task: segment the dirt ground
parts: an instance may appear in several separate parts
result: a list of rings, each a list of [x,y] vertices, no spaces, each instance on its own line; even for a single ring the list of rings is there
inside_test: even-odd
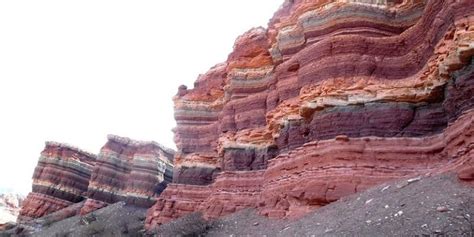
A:
[[[57,237],[73,237],[96,236],[108,236],[112,237],[131,236],[143,236],[143,231],[145,217],[147,209],[127,206],[122,201],[91,213],[83,217],[75,216],[58,222],[50,223],[47,217],[37,220],[32,224],[19,226],[6,232],[0,234],[0,236],[14,236]]]
[[[144,232],[143,227],[146,209],[140,209],[127,206],[123,203],[114,204],[83,217],[76,216],[62,221],[23,228],[21,232],[14,228],[8,232],[0,233],[0,236],[130,236],[266,236],[423,236],[474,236],[474,189],[458,182],[454,174],[431,177],[426,176],[407,179],[378,186],[361,193],[344,198],[296,220],[270,220],[264,217],[257,215],[255,210],[245,210],[214,221],[205,221],[198,212],[179,219],[169,224],[163,225],[152,234]]]

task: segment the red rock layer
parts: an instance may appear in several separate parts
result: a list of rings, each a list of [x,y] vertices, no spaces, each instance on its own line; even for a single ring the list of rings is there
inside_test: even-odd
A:
[[[92,173],[88,188],[88,199],[80,213],[85,214],[109,204],[121,201],[125,201],[129,204],[145,207],[149,207],[154,204],[156,196],[160,194],[172,178],[172,172],[174,151],[166,148],[155,142],[144,142],[136,141],[126,138],[110,135],[109,134],[108,141],[101,150]]]
[[[241,177],[264,169],[263,186],[253,192],[260,200],[246,206],[257,206],[262,214],[272,217],[298,216],[310,210],[371,186],[400,177],[452,170],[458,171],[461,179],[472,183],[472,120],[474,104],[474,5],[469,0],[427,1],[324,0],[320,1],[295,0],[286,2],[270,22],[267,30],[261,28],[253,29],[237,39],[233,51],[226,62],[215,67],[198,79],[193,89],[180,88],[174,100],[177,125],[175,135],[178,151],[176,158],[174,181],[181,184],[208,185],[203,187],[195,187],[192,196],[183,191],[188,185],[175,185],[170,188],[171,198],[164,194],[149,212],[147,227],[152,227],[194,210],[203,211],[206,217],[214,217],[228,213],[218,208],[214,211],[204,208],[219,202],[211,198],[222,198],[226,210],[233,210],[235,198],[226,199],[226,193],[238,189],[233,186],[222,192],[216,188],[218,181],[228,172],[238,172]],[[192,210],[180,211],[181,199],[197,203]],[[248,185],[243,177],[242,185]]]
[[[265,167],[267,161],[279,153],[318,139],[328,139],[343,133],[351,137],[370,136],[424,136],[438,133],[447,126],[447,120],[457,117],[448,107],[439,103],[455,97],[455,93],[450,93],[450,98],[444,98],[445,88],[451,80],[449,74],[470,62],[472,33],[472,6],[465,1],[453,3],[446,1],[410,2],[373,4],[362,1],[331,2],[321,1],[287,2],[288,13],[282,9],[270,23],[269,30],[259,28],[250,30],[238,39],[226,63],[218,65],[199,78],[191,91],[182,86],[175,100],[177,126],[175,130],[178,153],[176,160],[175,181],[179,183],[196,184],[210,184],[220,170],[260,169]],[[337,33],[319,32],[316,40],[310,40],[316,34],[306,32],[304,43],[291,53],[280,59],[270,52],[276,47],[285,52],[281,39],[288,35],[287,28],[291,25],[302,25],[314,31],[315,27],[330,28]],[[388,31],[393,33],[374,36],[375,32]],[[358,30],[361,21],[367,30]],[[396,24],[399,30],[388,29]],[[400,116],[383,116],[383,114],[395,114]]]
[[[467,182],[474,182],[472,170],[474,166],[474,109],[464,114],[442,133],[432,136],[417,138],[389,138],[373,137],[351,138],[340,136],[334,139],[311,142],[286,154],[282,154],[271,160],[268,168],[264,171],[245,171],[223,172],[216,177],[216,181],[208,186],[173,184],[169,186],[158,199],[157,203],[147,212],[146,229],[152,229],[159,225],[195,211],[202,212],[206,218],[216,218],[246,208],[257,208],[261,214],[272,218],[295,217],[301,216],[317,208],[344,197],[385,182],[406,177],[446,172],[455,170],[459,171],[460,178]]]
[[[27,197],[23,203],[18,219],[18,221],[25,221],[43,216],[83,200],[86,194],[93,165],[95,164],[96,156],[92,154],[68,145],[50,142],[47,142],[45,148],[42,152],[33,176],[33,186],[32,191]]]
[[[143,142],[117,136],[109,135],[107,144],[103,147],[99,156],[86,152],[72,146],[51,142],[47,142],[44,150],[41,155],[33,177],[33,191],[27,197],[23,204],[17,221],[24,222],[44,216],[55,212],[59,213],[58,218],[64,213],[68,215],[73,211],[78,213],[85,214],[115,202],[124,201],[131,205],[143,207],[151,207],[155,202],[156,196],[160,194],[172,179],[172,172],[174,151],[166,148],[155,142]],[[80,201],[82,205],[74,205]],[[63,209],[63,212],[56,212]]]
[[[161,224],[196,211],[202,212],[206,218],[214,218],[247,208],[256,208],[259,200],[259,193],[261,192],[263,177],[263,171],[236,171],[232,172],[224,172],[218,175],[215,182],[209,186],[190,185],[178,184],[170,184],[160,196],[154,206],[148,210],[146,224],[146,228],[151,229]]]
[[[463,169],[471,167],[474,161],[474,110],[470,110],[448,127],[443,133],[432,136],[417,138],[392,138],[370,137],[357,138],[339,137],[335,139],[310,142],[270,161],[269,166],[265,173],[261,199],[263,203],[261,213],[270,217],[300,216],[313,208],[323,206],[340,198],[391,180],[430,173],[437,173]]]
[[[266,84],[272,68],[272,63],[266,31],[262,28],[254,28],[236,40],[234,48],[236,49],[229,57],[228,62],[218,65],[197,80],[194,89],[186,90],[182,87],[175,98],[175,117],[178,125],[175,131],[175,140],[179,150],[175,163],[174,181],[178,183],[197,184],[208,184],[212,182],[215,174],[222,169],[221,164],[222,160],[218,158],[222,153],[220,137],[226,133],[232,133],[238,129],[243,129],[247,127],[257,127],[265,124],[265,96],[250,94],[260,92],[266,89]],[[245,116],[235,116],[245,112]],[[254,168],[262,166],[255,163]]]

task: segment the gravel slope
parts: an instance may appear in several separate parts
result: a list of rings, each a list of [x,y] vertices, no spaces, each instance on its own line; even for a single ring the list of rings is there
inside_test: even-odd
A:
[[[403,180],[375,187],[365,192],[349,196],[322,208],[297,220],[271,220],[256,214],[255,210],[245,210],[214,221],[204,221],[198,212],[162,226],[153,233],[157,236],[474,236],[474,188],[460,183],[454,175],[443,175],[434,177],[426,176]],[[18,228],[0,234],[2,236],[144,236],[143,228],[146,210],[127,206],[123,203],[118,203],[94,212],[84,217],[75,216],[62,221],[26,228],[28,231],[18,232]]]
[[[0,232],[0,236],[24,236],[47,237],[55,236],[62,237],[104,236],[116,237],[125,236],[143,236],[143,230],[145,217],[147,209],[127,206],[123,202],[119,202],[91,213],[85,216],[74,216],[58,222],[42,221],[40,220],[33,222],[33,225],[27,226],[22,225],[3,233]]]
[[[474,236],[474,189],[459,183],[454,175],[443,175],[434,177],[418,177],[375,187],[365,192],[344,198],[320,209],[298,220],[276,221],[267,219],[257,215],[254,210],[246,210],[210,223],[200,224],[201,229],[194,232],[207,236],[417,236]],[[191,218],[187,217],[174,223],[162,226],[157,232],[159,236],[174,236],[182,234],[193,234],[182,230],[189,229]],[[198,222],[199,217],[195,215],[191,217],[194,223]]]

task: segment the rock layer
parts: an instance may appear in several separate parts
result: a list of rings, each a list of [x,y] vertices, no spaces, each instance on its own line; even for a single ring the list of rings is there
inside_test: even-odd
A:
[[[396,138],[368,137],[358,138],[338,137],[334,139],[310,142],[286,154],[282,155],[271,161],[264,175],[264,188],[261,194],[261,213],[270,217],[300,216],[313,208],[322,206],[344,197],[391,180],[431,173],[437,173],[459,170],[473,165],[474,151],[474,110],[470,110],[453,123],[442,133],[436,135],[417,138]]]
[[[214,218],[240,210],[247,208],[256,208],[259,201],[259,193],[261,192],[263,179],[263,171],[228,171],[218,175],[215,182],[211,185],[207,186],[194,185],[174,184],[169,185],[160,196],[154,206],[149,209],[146,222],[147,228],[152,228],[158,225],[196,211],[200,211],[208,218]]]
[[[149,211],[147,229],[194,211],[200,211],[210,218],[227,214],[242,207],[257,207],[262,215],[278,218],[299,216],[311,210],[368,187],[401,177],[440,172],[456,171],[461,181],[473,181],[473,154],[474,61],[474,5],[468,0],[387,1],[353,0],[301,1],[286,1],[270,21],[267,29],[255,28],[240,36],[226,62],[215,66],[197,80],[192,90],[182,85],[174,98],[176,122],[175,139],[178,149],[175,166],[174,184],[168,188]],[[244,205],[240,201],[241,187],[250,193]],[[227,178],[233,180],[226,186],[218,186]]]
[[[144,142],[132,140],[127,138],[109,135],[108,140],[98,156],[68,145],[48,141],[44,150],[41,155],[33,177],[33,190],[24,201],[18,218],[18,222],[26,222],[62,210],[70,214],[67,208],[73,208],[75,213],[83,215],[112,203],[124,201],[130,205],[142,207],[149,207],[153,205],[157,196],[163,191],[172,179],[173,159],[174,151],[164,147],[155,142]],[[62,216],[69,217],[58,213],[58,219]]]
[[[96,161],[96,155],[87,152],[69,145],[52,142],[47,142],[45,148],[42,152],[33,176],[33,183],[32,192],[28,194],[22,205],[18,221],[26,221],[46,215],[81,201],[85,199],[88,186],[91,175],[92,169]]]
[[[156,195],[159,195],[172,180],[172,172],[174,151],[166,148],[155,142],[147,142],[135,141],[127,138],[109,135],[108,141],[101,150],[92,173],[90,182],[88,188],[88,199],[81,213],[84,214],[102,207],[106,205],[121,201],[125,201],[129,204],[144,207],[151,207],[155,202]]]
[[[463,170],[460,174],[465,176],[465,181],[474,183],[470,171],[474,164],[474,110],[469,110],[440,134],[417,138],[391,138],[375,137],[351,138],[340,136],[333,139],[311,142],[288,153],[280,155],[270,161],[267,169],[259,171],[226,171],[219,174],[213,184],[207,186],[172,184],[162,193],[157,202],[148,212],[146,227],[150,229],[174,219],[196,211],[202,212],[206,218],[216,218],[246,208],[257,208],[262,215],[272,218],[298,217],[345,196],[350,195],[382,183],[406,177]]]

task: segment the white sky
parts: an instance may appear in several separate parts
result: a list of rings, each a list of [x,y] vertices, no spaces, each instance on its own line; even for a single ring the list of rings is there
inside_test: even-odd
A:
[[[171,97],[176,94],[179,85],[184,84],[190,88],[198,75],[217,63],[225,61],[237,36],[255,26],[265,26],[282,1],[276,0],[236,0],[162,1],[83,0],[77,1],[26,0],[22,1],[0,1],[0,189],[13,189],[25,193],[30,190],[33,171],[45,141],[49,140],[68,143],[95,153],[106,143],[106,134],[115,134],[141,140],[154,140],[174,149],[172,129],[175,125]]]

